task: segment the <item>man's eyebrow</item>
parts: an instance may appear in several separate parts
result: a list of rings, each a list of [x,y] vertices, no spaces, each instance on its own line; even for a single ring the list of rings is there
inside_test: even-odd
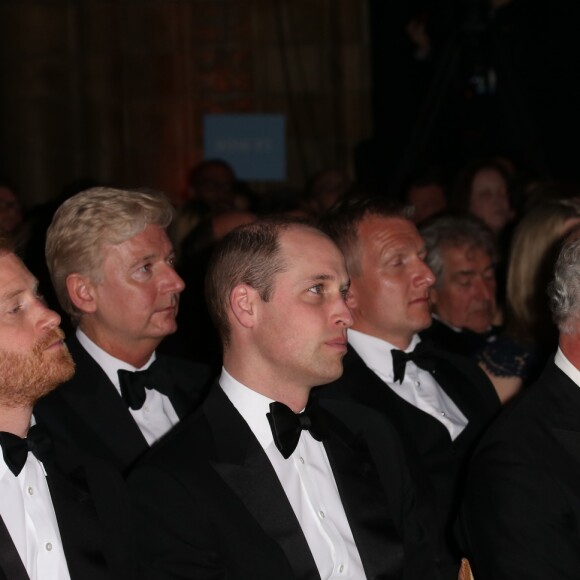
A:
[[[0,295],[0,302],[6,302],[16,297],[24,292],[24,289],[18,289],[16,290],[11,291],[1,294]]]
[[[130,268],[136,267],[144,262],[150,261],[156,258],[160,254],[156,253],[152,253],[142,256],[140,256],[133,261],[130,265]]]

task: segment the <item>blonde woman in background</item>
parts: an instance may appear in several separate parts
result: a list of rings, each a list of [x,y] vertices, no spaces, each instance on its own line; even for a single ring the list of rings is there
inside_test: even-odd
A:
[[[551,319],[546,292],[548,284],[552,277],[554,263],[563,237],[575,226],[580,223],[580,198],[544,202],[529,210],[517,226],[513,235],[509,258],[507,280],[505,333],[480,354],[480,365],[493,383],[503,403],[507,402],[524,386],[534,380],[542,369],[547,358],[557,347],[557,330]]]

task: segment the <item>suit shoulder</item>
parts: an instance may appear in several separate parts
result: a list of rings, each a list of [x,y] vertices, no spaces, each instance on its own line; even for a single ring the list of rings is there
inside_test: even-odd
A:
[[[160,467],[165,464],[175,466],[179,465],[183,460],[185,454],[201,458],[210,445],[211,436],[206,417],[201,408],[182,420],[163,437],[153,444],[137,463],[136,468],[143,466],[156,466]]]

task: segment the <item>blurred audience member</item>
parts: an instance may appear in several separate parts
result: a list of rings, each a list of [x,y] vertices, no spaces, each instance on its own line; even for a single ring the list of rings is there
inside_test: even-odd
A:
[[[435,215],[443,211],[447,207],[446,190],[443,177],[440,172],[435,168],[430,168],[420,173],[416,174],[411,178],[404,191],[404,203],[412,207],[413,212],[411,217],[414,223],[418,225]]]
[[[251,204],[251,193],[238,182],[233,168],[225,161],[218,159],[203,160],[190,171],[188,179],[188,195],[190,199],[197,201],[200,205],[200,210],[205,209],[210,213],[233,210],[248,210]]]
[[[535,379],[557,344],[557,330],[551,318],[547,303],[546,289],[552,276],[553,267],[562,238],[571,228],[580,223],[580,199],[546,202],[530,210],[521,220],[514,233],[508,268],[506,304],[506,331],[496,342],[489,344],[480,355],[480,363],[496,387],[502,399],[506,400],[513,396],[521,387]]]
[[[345,196],[352,184],[350,179],[342,172],[336,169],[327,169],[315,174],[310,181],[307,188],[307,192],[312,208],[313,214],[320,214],[328,209]]]
[[[506,169],[505,164],[496,160],[479,160],[471,163],[460,172],[451,190],[451,208],[463,212],[468,212],[484,221],[498,238],[514,217],[513,205],[510,188],[510,175]]]
[[[444,215],[429,222],[419,230],[427,246],[427,263],[436,277],[436,282],[430,291],[433,313],[433,324],[421,332],[421,336],[429,339],[443,349],[472,358],[491,340],[497,335],[498,331],[493,325],[496,308],[496,282],[495,273],[496,251],[493,234],[482,221],[469,215],[461,216]]]
[[[23,209],[14,187],[6,180],[0,178],[0,230],[13,236],[17,235],[19,229],[23,222]]]

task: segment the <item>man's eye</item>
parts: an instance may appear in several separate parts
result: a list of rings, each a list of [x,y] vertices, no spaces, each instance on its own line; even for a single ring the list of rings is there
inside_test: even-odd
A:
[[[21,305],[20,303],[8,310],[8,314],[14,315],[12,314],[18,314],[22,309],[22,303]]]
[[[316,284],[318,285],[313,286],[307,290],[310,292],[318,295],[322,293],[323,289],[322,285],[320,284]]]
[[[145,264],[139,268],[139,271],[144,272],[146,273],[150,271],[152,266],[151,264]]]

